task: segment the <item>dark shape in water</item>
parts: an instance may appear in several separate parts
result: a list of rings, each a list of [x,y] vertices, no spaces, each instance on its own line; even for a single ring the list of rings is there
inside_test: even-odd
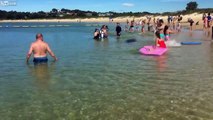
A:
[[[190,41],[192,42],[181,42],[182,45],[199,45],[203,43],[201,42],[196,42]]]
[[[125,43],[130,43],[138,41],[135,39],[129,39],[125,41],[127,42]]]

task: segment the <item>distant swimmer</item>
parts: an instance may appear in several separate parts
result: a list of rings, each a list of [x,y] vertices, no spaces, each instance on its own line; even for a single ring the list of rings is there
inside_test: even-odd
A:
[[[119,37],[121,34],[122,28],[121,28],[119,23],[117,23],[116,30],[116,35]]]
[[[98,40],[100,37],[100,33],[99,29],[96,28],[94,34],[94,39]]]
[[[43,41],[43,35],[40,33],[36,35],[36,41],[31,44],[29,51],[26,58],[26,60],[27,64],[29,60],[32,53],[33,53],[34,58],[33,60],[34,64],[46,63],[48,62],[47,53],[47,52],[53,57],[56,62],[57,60],[57,59],[53,52],[52,51],[47,43]]]

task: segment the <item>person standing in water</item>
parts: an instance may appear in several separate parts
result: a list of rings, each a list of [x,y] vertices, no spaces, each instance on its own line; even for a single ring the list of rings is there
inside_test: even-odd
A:
[[[207,27],[207,22],[208,20],[206,14],[204,13],[202,17],[203,23],[203,30],[205,31]]]
[[[168,25],[165,25],[164,29],[165,41],[169,41],[170,39],[170,34],[176,33],[174,31],[170,30]]]
[[[98,40],[100,37],[100,33],[99,29],[96,28],[95,30],[93,39],[94,39]]]
[[[101,33],[101,38],[108,38],[108,27],[105,25],[104,24],[101,28],[100,35]]]
[[[209,12],[207,17],[208,21],[208,28],[212,27],[211,26],[212,18],[210,13]]]
[[[144,33],[145,32],[145,28],[146,20],[143,20],[141,24],[141,32]]]
[[[157,31],[159,32],[161,40],[162,39],[164,39],[165,38],[164,33],[164,27],[165,27],[163,19],[159,19],[158,23],[157,24]]]
[[[182,16],[180,15],[178,15],[178,19],[177,30],[179,32],[181,32],[181,25],[180,21],[182,21]]]
[[[98,40],[100,37],[100,33],[99,29],[96,28],[95,30],[93,39],[94,39]]]
[[[189,18],[188,21],[190,24],[190,31],[194,30],[193,29],[193,23],[194,23],[193,19]]]
[[[134,19],[130,22],[130,26],[129,30],[130,32],[134,32]]]
[[[208,31],[208,35],[210,35],[210,30],[212,22],[212,18],[210,13],[208,13],[207,19],[208,19],[207,23]]]
[[[117,23],[116,30],[116,34],[118,38],[121,34],[122,28],[121,28],[119,23]]]
[[[26,62],[28,63],[31,56],[33,53],[34,58],[33,60],[34,64],[48,63],[46,62],[48,62],[47,53],[47,52],[53,57],[54,61],[57,61],[57,59],[53,52],[52,51],[47,43],[43,41],[43,35],[40,33],[39,32],[36,36],[36,41],[31,44],[29,51],[26,58]]]

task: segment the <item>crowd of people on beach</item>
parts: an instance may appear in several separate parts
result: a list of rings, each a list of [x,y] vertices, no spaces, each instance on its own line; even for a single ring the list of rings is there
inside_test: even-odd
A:
[[[153,18],[149,16],[146,17],[146,19],[141,19],[137,21],[136,22],[134,18],[129,22],[128,18],[127,20],[124,29],[125,32],[129,32],[131,33],[136,31],[144,33],[146,31],[155,33],[155,45],[153,46],[158,47],[165,48],[167,47],[165,43],[166,41],[170,41],[170,34],[176,33],[180,32],[182,28],[181,26],[181,22],[183,18],[181,15],[177,15],[179,16],[168,16],[167,23],[167,25],[162,18]],[[45,63],[48,61],[47,57],[47,53],[48,53],[52,56],[55,61],[57,61],[57,59],[53,52],[51,50],[49,46],[43,39],[43,35],[40,33],[36,35],[36,41],[32,43],[29,51],[27,55],[27,63],[29,60],[32,53],[34,57],[33,63],[34,62],[35,64],[40,63]],[[109,29],[107,25],[102,25],[101,29],[96,28],[94,32],[94,37],[92,37],[96,40],[108,38],[109,34],[109,32],[108,34]],[[203,30],[206,32],[210,33],[210,29],[212,25],[213,20],[210,13],[206,14],[207,13],[204,13],[202,18],[203,22]],[[117,38],[121,36],[122,28],[119,23],[115,23],[117,24],[115,30]],[[188,18],[188,22],[190,27],[190,31],[194,30],[193,29],[194,20],[192,18]],[[196,24],[197,25],[199,24],[199,20]]]

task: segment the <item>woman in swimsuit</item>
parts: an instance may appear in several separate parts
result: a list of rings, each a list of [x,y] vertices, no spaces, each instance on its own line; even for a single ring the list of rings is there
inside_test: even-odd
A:
[[[157,24],[157,31],[159,32],[161,40],[162,38],[163,40],[165,36],[164,35],[164,25],[165,27],[163,20],[161,19],[160,18]]]
[[[164,28],[165,41],[171,40],[170,39],[170,34],[176,33],[174,31],[170,30],[168,26],[166,25]]]

